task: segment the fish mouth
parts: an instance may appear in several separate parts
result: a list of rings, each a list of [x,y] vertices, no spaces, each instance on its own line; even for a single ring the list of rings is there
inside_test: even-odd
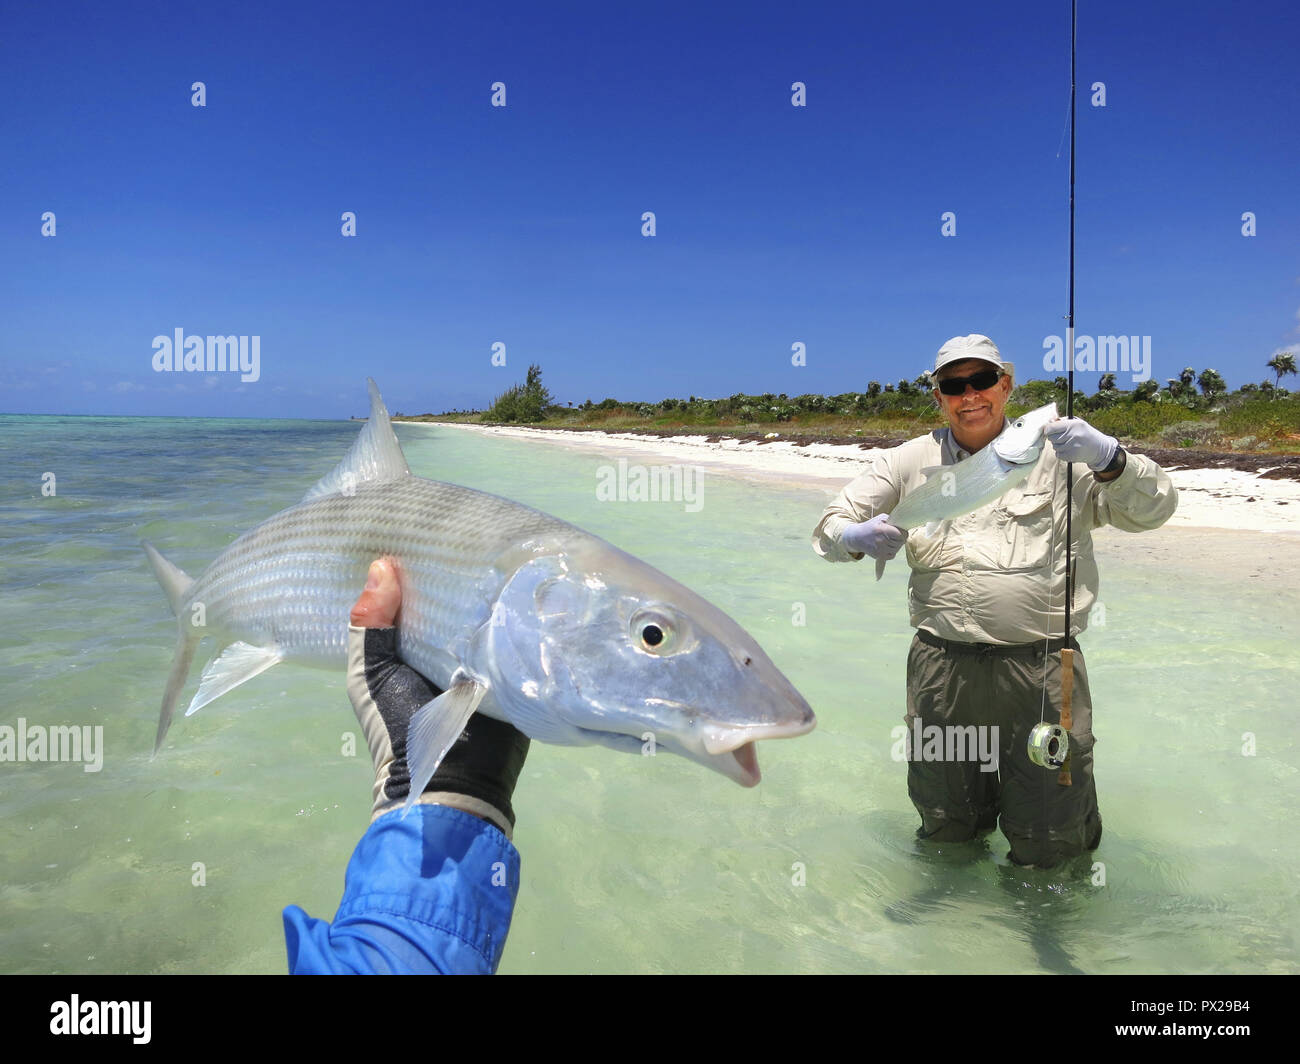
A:
[[[760,739],[792,738],[813,730],[816,720],[811,708],[805,706],[803,715],[795,722],[747,727],[717,728],[702,737],[696,737],[689,747],[676,735],[646,730],[654,737],[655,747],[706,766],[747,788],[755,787],[762,779],[757,757],[756,744]],[[579,728],[579,732],[589,741],[634,753],[646,754],[645,733],[606,732]]]
[[[738,780],[743,786],[750,787],[755,786],[761,779],[761,772],[758,765],[757,756],[754,742],[750,741],[730,753],[740,769]]]
[[[705,764],[747,788],[756,786],[762,779],[757,757],[756,744],[760,739],[792,738],[811,732],[817,723],[811,708],[805,707],[806,713],[798,722],[746,728],[728,733],[720,732],[704,737],[702,755],[678,750],[686,756]]]
[[[731,750],[712,754],[689,750],[666,737],[658,744],[664,749],[706,766],[747,788],[757,786],[762,777],[758,763],[755,740],[746,740]]]

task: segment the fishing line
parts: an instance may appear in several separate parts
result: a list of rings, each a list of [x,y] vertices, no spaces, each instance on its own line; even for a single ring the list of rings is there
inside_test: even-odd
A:
[[[1055,513],[1056,479],[1054,475],[1053,480],[1053,502],[1051,508],[1051,529],[1046,597],[1044,646],[1042,656],[1042,674],[1040,712],[1040,721],[1029,733],[1027,744],[1028,755],[1032,763],[1047,768],[1064,770],[1069,751],[1069,731],[1058,724],[1048,724],[1045,720],[1050,657],[1052,605],[1052,584],[1053,574],[1050,559],[1055,558]],[[1046,793],[1044,793],[1044,812],[1046,809]]]
[[[1047,602],[1045,612],[1045,631],[1043,653],[1043,668],[1040,710],[1040,727],[1044,722],[1047,697],[1048,675],[1047,663],[1050,650],[1052,606],[1052,581],[1049,567],[1049,576],[1047,582],[1046,594]],[[1051,534],[1049,542],[1049,562],[1055,555],[1055,516],[1053,511],[1051,522]],[[1056,493],[1055,489],[1056,481],[1054,476],[1053,481],[1053,501]]]
[[[1067,114],[1063,122],[1063,126],[1061,136],[1058,142],[1058,149],[1054,157],[1059,159],[1067,131],[1069,127],[1072,116],[1072,103],[1067,108]]]

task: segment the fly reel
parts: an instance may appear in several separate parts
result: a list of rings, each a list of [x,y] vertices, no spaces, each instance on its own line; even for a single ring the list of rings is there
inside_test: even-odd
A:
[[[1034,726],[1029,734],[1027,747],[1030,760],[1036,765],[1055,770],[1060,769],[1067,757],[1069,750],[1069,732],[1059,725],[1041,722]]]

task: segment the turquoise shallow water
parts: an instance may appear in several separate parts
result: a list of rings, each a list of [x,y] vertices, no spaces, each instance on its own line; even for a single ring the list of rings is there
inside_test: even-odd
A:
[[[1001,836],[944,851],[921,849],[890,731],[902,719],[907,626],[901,565],[877,586],[868,567],[829,566],[807,544],[826,494],[705,475],[700,509],[669,503],[597,502],[598,468],[615,458],[425,426],[398,426],[413,471],[513,497],[593,530],[700,591],[747,627],[816,708],[820,726],[808,737],[759,745],[764,784],[750,791],[683,759],[534,745],[516,794],[524,878],[502,972],[1297,972],[1300,774],[1294,715],[1300,686],[1300,591],[1261,580],[1227,581],[1202,557],[1159,572],[1126,555],[1113,532],[1100,546],[1107,624],[1084,637],[1094,698],[1105,885],[1091,883],[1087,869],[1028,873],[1008,866]],[[0,694],[0,721],[104,726],[103,771],[87,774],[79,764],[0,763],[0,970],[8,972],[283,972],[281,909],[291,902],[327,918],[335,911],[347,859],[368,818],[369,758],[343,756],[343,735],[357,730],[339,675],[283,665],[174,726],[161,757],[148,759],[175,626],[137,543],[143,536],[195,574],[240,532],[294,501],[343,454],[357,430],[350,423],[0,417]],[[1241,755],[1243,732],[1255,734],[1256,756]],[[56,474],[56,495],[41,495],[43,473]]]

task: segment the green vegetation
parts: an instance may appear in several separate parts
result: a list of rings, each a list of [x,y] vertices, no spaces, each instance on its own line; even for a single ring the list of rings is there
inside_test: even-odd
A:
[[[667,398],[655,403],[622,401],[611,398],[560,407],[541,383],[541,367],[531,365],[525,381],[501,394],[487,411],[424,415],[416,420],[476,423],[531,423],[553,428],[714,433],[772,433],[803,438],[866,437],[905,439],[943,425],[929,373],[892,383],[868,382],[864,391],[834,395],[738,394],[723,398]],[[1104,374],[1094,395],[1075,393],[1074,413],[1121,440],[1153,446],[1300,453],[1300,395],[1279,387],[1283,375],[1296,374],[1295,356],[1281,353],[1267,362],[1276,380],[1246,385],[1231,394],[1217,371],[1186,368],[1162,388],[1154,380],[1142,382],[1133,391],[1118,390],[1114,374]],[[1007,412],[1013,417],[1052,401],[1065,411],[1066,378],[1031,380],[1014,388]]]
[[[544,420],[554,404],[551,394],[541,383],[541,367],[533,363],[527,371],[525,384],[513,386],[497,398],[481,420],[486,422],[499,423],[536,423]]]
[[[1254,434],[1263,439],[1278,439],[1300,434],[1300,393],[1288,397],[1287,401],[1248,397],[1226,412],[1219,420],[1220,431],[1230,436]]]

